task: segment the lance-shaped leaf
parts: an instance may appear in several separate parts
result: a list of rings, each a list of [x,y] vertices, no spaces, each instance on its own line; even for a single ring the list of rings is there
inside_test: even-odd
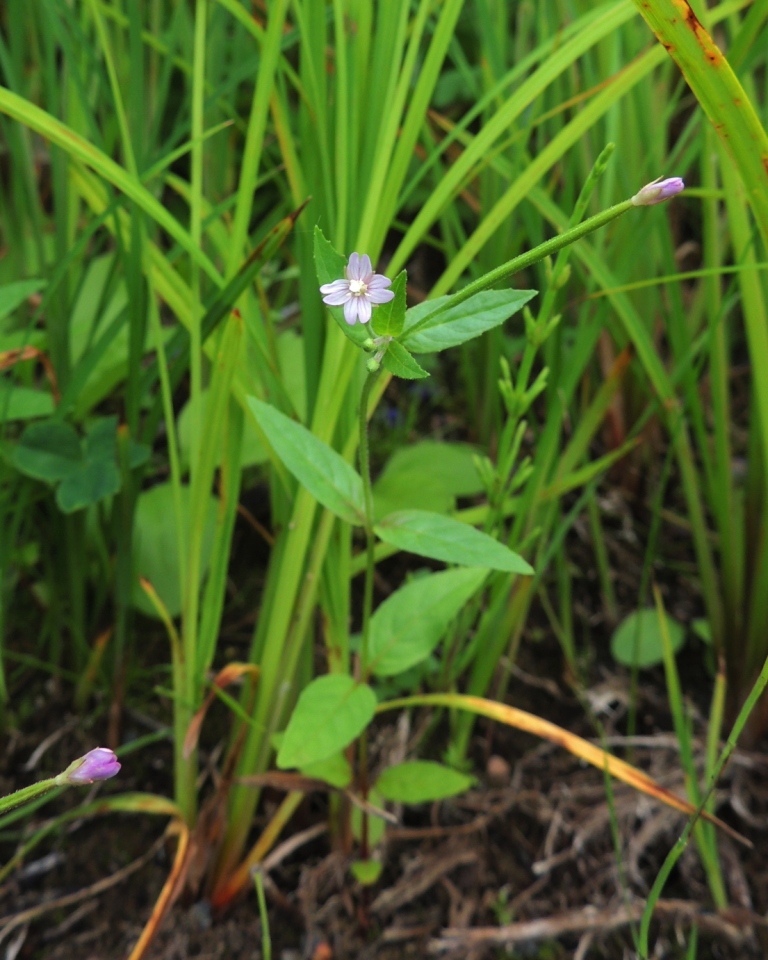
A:
[[[335,674],[318,677],[301,692],[284,734],[277,758],[277,766],[282,769],[297,767],[302,769],[326,759],[344,749],[364,730],[373,717],[376,707],[376,696],[368,685],[357,683],[351,676]]]
[[[402,672],[426,659],[440,641],[450,623],[483,582],[487,571],[479,568],[458,568],[421,577],[401,587],[378,607],[372,618],[370,628],[370,660],[372,672],[378,676],[391,676]]]
[[[339,454],[300,424],[286,416],[270,405],[252,397],[247,401],[268,440],[285,465],[303,486],[323,505],[342,519],[353,524],[362,524],[364,517],[363,488],[361,476]]]
[[[532,576],[534,571],[524,559],[493,538],[460,521],[428,511],[416,510],[403,510],[386,516],[374,529],[380,539],[403,550],[430,558],[471,567],[483,567]]]
[[[538,291],[508,289],[483,291],[446,310],[445,305],[451,298],[446,296],[419,304],[407,311],[403,333],[399,339],[413,354],[437,352],[470,340],[499,325],[519,310],[536,295]]]

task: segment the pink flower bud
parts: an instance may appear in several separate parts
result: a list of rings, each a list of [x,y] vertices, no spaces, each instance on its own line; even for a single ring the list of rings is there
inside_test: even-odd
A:
[[[121,767],[114,752],[110,749],[100,747],[92,750],[82,757],[72,763],[61,776],[63,782],[72,785],[81,785],[108,779],[116,775]]]
[[[684,188],[684,183],[682,179],[678,177],[663,179],[660,178],[644,186],[632,199],[633,205],[654,205],[662,202],[680,193]]]

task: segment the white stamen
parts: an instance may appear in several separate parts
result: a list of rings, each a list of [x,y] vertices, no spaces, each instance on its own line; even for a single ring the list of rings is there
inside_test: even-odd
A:
[[[361,296],[365,294],[367,290],[367,285],[361,280],[351,280],[349,283],[349,292],[356,296]]]

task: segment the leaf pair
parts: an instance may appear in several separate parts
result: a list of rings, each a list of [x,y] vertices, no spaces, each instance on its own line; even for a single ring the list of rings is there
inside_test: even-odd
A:
[[[248,401],[254,415],[276,453],[294,476],[321,504],[348,523],[361,526],[365,519],[362,478],[336,451],[315,437],[311,432],[270,405],[252,397]],[[526,561],[493,538],[469,526],[449,517],[423,510],[404,510],[385,516],[374,529],[380,539],[401,549],[429,558],[470,567],[489,568],[530,575],[534,572]]]
[[[281,769],[298,768],[307,774],[325,779],[332,785],[342,788],[348,784],[352,773],[341,752],[363,732],[373,718],[377,705],[376,696],[367,684],[359,683],[349,676],[336,674],[318,677],[306,687],[300,696],[282,740],[276,763]],[[472,778],[433,762],[422,761],[398,764],[383,771],[374,786],[382,798],[397,802],[418,803],[437,800],[463,792],[473,783]]]

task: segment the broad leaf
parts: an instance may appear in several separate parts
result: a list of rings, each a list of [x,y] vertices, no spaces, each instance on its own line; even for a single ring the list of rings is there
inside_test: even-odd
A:
[[[303,426],[292,420],[270,405],[251,397],[248,402],[258,422],[274,449],[285,465],[298,480],[318,501],[342,519],[353,524],[362,524],[364,516],[362,480],[357,472],[335,451],[316,437]]]
[[[380,861],[370,859],[354,861],[350,864],[350,869],[355,879],[363,886],[371,886],[377,882],[383,869],[383,865]]]
[[[262,463],[268,460],[268,456],[253,424],[249,418],[244,422],[241,455],[241,467],[247,467]],[[191,397],[180,411],[177,421],[177,432],[180,451],[181,469],[186,472],[189,468],[189,463],[192,446],[193,402]],[[203,422],[207,405],[208,390],[204,390],[201,395],[201,422]],[[217,466],[220,465],[222,452],[220,449],[217,458]]]
[[[483,291],[450,309],[437,313],[450,298],[447,296],[424,302],[410,309],[406,315],[404,330],[400,338],[401,343],[414,353],[427,353],[441,351],[474,338],[499,325],[519,310],[536,295],[538,291],[508,289]]]
[[[382,361],[384,368],[396,376],[406,379],[422,379],[429,376],[428,372],[423,369],[404,346],[398,340],[394,340],[389,344]]]
[[[13,282],[0,287],[0,322],[8,316],[29,297],[45,286],[46,281],[42,279],[33,279]]]
[[[614,631],[611,642],[611,652],[616,661],[627,666],[650,667],[662,663],[664,658],[664,646],[658,612],[654,609],[643,609],[629,614]],[[684,628],[676,621],[665,613],[667,627],[672,649],[675,654],[684,643]]]
[[[376,706],[376,696],[369,686],[357,683],[350,675],[331,674],[316,678],[301,693],[291,716],[277,756],[277,766],[282,769],[294,767],[304,769],[309,765],[326,759],[344,749],[367,727],[374,715]]]
[[[385,799],[396,802],[415,804],[435,801],[463,793],[473,785],[473,778],[436,762],[426,761],[412,761],[389,767],[384,770],[376,782],[376,788]]]
[[[157,613],[138,582],[140,576],[149,580],[162,601],[171,617],[179,616],[182,606],[179,553],[172,483],[161,483],[142,493],[138,499],[134,516],[133,537],[133,561],[135,578],[132,593],[132,605],[148,616],[157,618]],[[210,560],[216,528],[218,501],[211,495],[207,510],[201,546],[201,581],[207,570]],[[182,524],[186,524],[189,514],[189,487],[181,486],[181,501]]]
[[[51,416],[54,411],[54,403],[51,393],[2,381],[0,385],[0,422],[31,420]]]
[[[85,508],[117,493],[121,487],[121,477],[114,460],[100,459],[83,461],[77,470],[63,479],[56,492],[56,502],[63,513],[70,513]]]
[[[118,421],[117,415],[99,419],[91,424],[85,439],[85,456],[79,467],[63,479],[57,491],[56,500],[59,507],[66,514],[89,506],[117,493],[121,487],[121,479],[116,460],[116,433]]]
[[[321,780],[338,789],[345,789],[352,782],[352,769],[344,754],[340,752],[326,759],[301,767],[301,773],[305,776]]]
[[[81,465],[83,458],[80,440],[75,429],[71,424],[56,420],[51,420],[43,422],[31,424],[26,427],[14,452],[13,463],[23,473],[34,478],[53,483],[62,479],[75,472]]]
[[[432,574],[415,580],[400,588],[378,607],[372,618],[370,628],[370,660],[372,672],[378,676],[391,676],[402,672],[426,659],[442,638],[448,626],[464,605],[481,586],[488,571],[476,568],[461,568]]]
[[[403,269],[393,281],[391,288],[395,295],[390,302],[373,307],[371,323],[374,333],[378,336],[384,336],[397,337],[403,330],[406,312],[406,290],[407,274]]]
[[[377,519],[397,510],[406,509],[428,509],[440,513],[447,513],[455,508],[455,496],[473,496],[483,491],[483,485],[474,463],[475,448],[468,444],[439,442],[427,440],[397,450],[387,462],[374,487],[375,514]]]
[[[344,278],[347,259],[336,251],[323,234],[319,226],[315,226],[314,235],[314,252],[316,272],[319,286]],[[356,323],[352,325],[347,324],[344,318],[343,307],[333,307],[325,305],[344,334],[357,345],[361,347],[365,340],[371,337],[372,333],[369,329],[369,324]],[[318,290],[318,297],[322,296]]]
[[[403,550],[430,558],[472,567],[483,567],[532,576],[534,571],[524,559],[493,538],[460,521],[427,511],[417,510],[404,510],[389,515],[374,527],[380,539]]]

